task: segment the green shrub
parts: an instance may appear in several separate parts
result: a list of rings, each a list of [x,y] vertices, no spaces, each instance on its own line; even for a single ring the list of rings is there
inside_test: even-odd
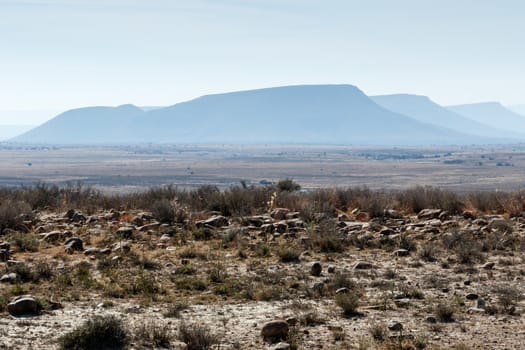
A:
[[[59,343],[60,349],[67,350],[79,350],[124,349],[127,347],[129,336],[126,331],[122,321],[118,318],[114,316],[94,316],[88,320],[82,325],[74,329],[60,338]]]
[[[186,344],[186,350],[205,350],[212,349],[213,346],[219,344],[219,339],[207,326],[198,324],[187,324],[183,323],[179,326],[179,330],[177,336],[178,340]]]
[[[336,305],[342,309],[345,316],[352,316],[357,314],[357,309],[359,305],[359,297],[357,293],[350,291],[350,292],[338,294],[335,297],[335,301]]]

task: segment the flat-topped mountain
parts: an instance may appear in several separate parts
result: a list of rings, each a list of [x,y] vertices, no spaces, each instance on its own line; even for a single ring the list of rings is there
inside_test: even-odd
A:
[[[437,104],[426,96],[406,94],[389,95],[375,96],[371,97],[375,102],[388,110],[408,116],[422,122],[428,123],[462,132],[493,138],[508,138],[512,136],[517,139],[525,139],[525,134],[521,135],[517,133],[510,135],[508,131],[487,125],[443,107]]]
[[[477,137],[419,121],[411,117],[390,111],[378,105],[356,87],[351,85],[305,85],[270,88],[210,95],[168,107],[146,111],[131,105],[116,107],[91,107],[68,111],[12,140],[18,142],[70,144],[163,142],[168,143],[307,143],[389,145],[458,144],[483,142]]]
[[[452,106],[447,107],[448,109],[472,119],[478,122],[488,125],[492,127],[506,130],[510,132],[516,132],[525,133],[525,117],[510,110],[505,107],[498,102],[484,102],[482,103],[469,104]]]

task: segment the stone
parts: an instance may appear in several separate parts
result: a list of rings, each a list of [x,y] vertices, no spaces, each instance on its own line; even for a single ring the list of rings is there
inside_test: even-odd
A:
[[[405,257],[410,255],[410,252],[408,250],[404,249],[398,249],[392,253],[394,254],[392,255],[399,257]]]
[[[423,220],[437,219],[441,213],[443,211],[440,209],[422,209],[417,215],[418,219]]]
[[[10,258],[10,251],[7,249],[0,249],[0,261],[5,262],[9,260]]]
[[[335,266],[331,265],[329,266],[328,267],[327,272],[331,274],[335,273],[336,269],[335,270]]]
[[[289,329],[289,325],[286,321],[282,320],[274,320],[268,322],[264,324],[261,330],[261,336],[266,340],[273,340],[273,341],[277,340],[286,339],[288,335]]]
[[[285,208],[277,208],[273,210],[272,211],[270,214],[271,217],[276,220],[284,220],[287,218],[287,214],[291,211],[289,209]]]
[[[369,269],[373,268],[373,267],[372,263],[365,261],[359,261],[355,263],[353,267],[355,269]]]
[[[9,303],[7,307],[9,314],[16,317],[25,316],[34,316],[38,315],[40,310],[38,302],[30,295],[20,296],[15,298],[11,303]]]
[[[494,268],[495,264],[494,262],[486,262],[486,263],[482,265],[482,268],[486,270],[489,270]]]
[[[49,232],[41,234],[39,235],[42,237],[42,241],[48,242],[49,243],[53,243],[60,239],[61,237],[61,232],[59,231],[52,231],[50,232]]]
[[[485,309],[486,305],[486,303],[484,299],[480,298],[478,298],[477,301],[477,308],[484,309]]]
[[[77,237],[71,237],[66,240],[64,244],[66,251],[83,251],[83,242],[81,238]]]
[[[468,300],[477,300],[479,298],[478,294],[472,293],[468,293],[470,294],[467,294],[465,298]]]
[[[128,252],[131,250],[131,247],[129,243],[127,242],[118,242],[113,245],[112,251],[115,252],[119,251]]]
[[[312,276],[320,276],[322,271],[322,267],[321,263],[317,261],[317,262],[312,263],[311,267],[310,268],[310,272]]]
[[[428,323],[434,324],[438,322],[437,321],[436,317],[432,316],[429,316],[425,318],[425,322]]]
[[[349,289],[345,287],[342,287],[338,289],[335,292],[335,294],[346,294],[350,292],[350,290]]]
[[[388,329],[392,331],[396,331],[397,332],[402,330],[403,329],[403,325],[399,321],[395,320],[389,320],[387,324]]]
[[[7,273],[9,274],[4,274],[4,275],[0,277],[0,283],[14,283],[20,279],[19,275],[18,275],[15,273]]]
[[[291,348],[290,344],[289,344],[285,342],[281,342],[279,343],[275,346],[274,350],[289,350]]]
[[[215,216],[213,216],[205,220],[197,221],[195,225],[199,228],[204,227],[213,227],[218,228],[226,226],[230,225],[229,224],[229,222],[227,218],[223,216],[219,215]]]
[[[117,236],[124,239],[128,239],[132,237],[134,229],[132,228],[134,227],[120,227],[116,232]]]

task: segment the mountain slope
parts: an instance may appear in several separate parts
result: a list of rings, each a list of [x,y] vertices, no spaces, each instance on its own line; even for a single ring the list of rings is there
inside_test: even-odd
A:
[[[204,96],[196,99],[169,107],[152,111],[134,121],[142,132],[136,137],[144,141],[154,139],[160,142],[200,142],[241,143],[332,143],[355,144],[435,144],[474,142],[474,138],[459,134],[450,130],[419,122],[411,118],[388,111],[374,103],[356,87],[349,85],[305,85],[262,89]]]
[[[506,108],[498,102],[486,102],[484,103],[480,103],[461,105],[451,106],[447,107],[448,109],[472,119],[478,122],[497,128],[503,129],[512,132],[516,132],[525,133],[525,117],[515,113]]]
[[[129,121],[136,117],[145,113],[144,111],[132,105],[124,105],[117,107],[89,107],[70,110],[61,114],[41,125],[13,139],[14,142],[47,143],[74,144],[104,143],[125,142],[130,141],[129,134]]]
[[[132,105],[116,107],[92,107],[68,111],[12,141],[21,142],[58,143],[66,144],[163,142],[168,143],[306,143],[388,145],[466,144],[485,142],[478,137],[453,131],[449,129],[421,122],[409,117],[386,110],[375,103],[357,88],[350,85],[307,85],[282,87],[209,95],[168,107],[144,111]]]
[[[495,128],[481,123],[452,111],[437,104],[425,96],[405,94],[395,94],[393,95],[372,96],[371,99],[381,106],[391,111],[409,116],[422,122],[429,123],[439,126],[449,128],[461,132],[494,138],[507,138],[511,136],[507,131]],[[520,135],[516,133],[512,136],[523,139],[525,135]]]
[[[29,130],[33,128],[34,128],[34,126],[28,125],[0,125],[0,141],[8,140],[9,139],[28,131]]]
[[[513,112],[525,117],[525,105],[516,105],[512,106],[508,106],[507,108]]]

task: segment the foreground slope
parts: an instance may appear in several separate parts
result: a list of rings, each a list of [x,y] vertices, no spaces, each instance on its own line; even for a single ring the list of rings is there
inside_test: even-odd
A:
[[[513,112],[497,102],[486,102],[482,103],[468,104],[462,105],[450,106],[447,108],[481,123],[491,126],[491,127],[503,129],[512,132],[516,132],[525,133],[525,117]]]
[[[461,132],[494,138],[505,138],[512,137],[518,139],[523,139],[525,135],[514,134],[510,135],[508,131],[496,128],[484,124],[443,107],[437,104],[425,96],[406,94],[394,94],[390,95],[375,96],[371,97],[373,101],[385,108],[394,112],[406,115],[422,122],[429,123],[439,126],[449,128]]]

